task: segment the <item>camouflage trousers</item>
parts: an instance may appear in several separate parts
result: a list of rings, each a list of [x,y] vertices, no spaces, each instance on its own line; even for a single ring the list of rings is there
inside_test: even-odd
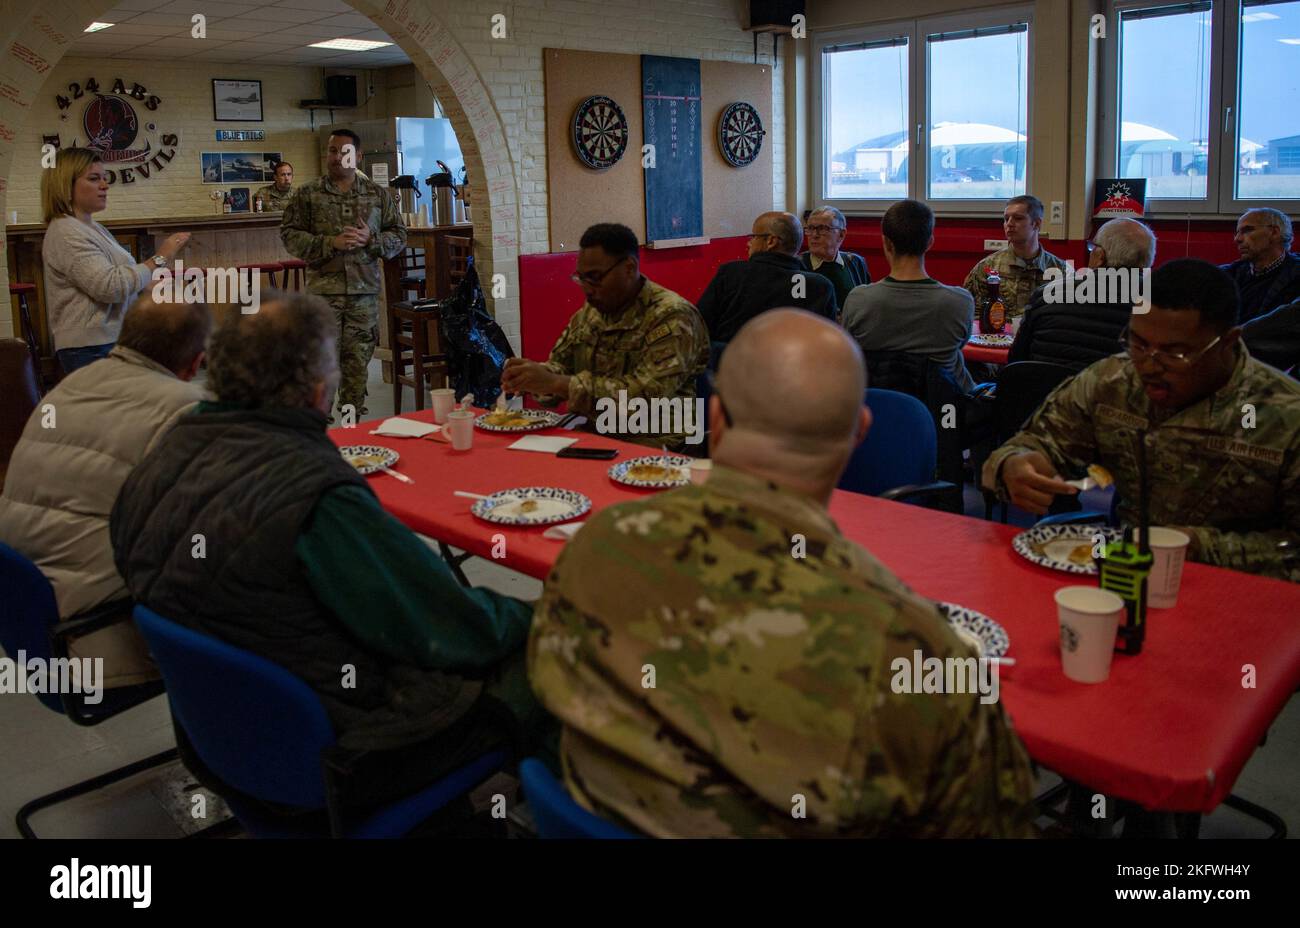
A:
[[[378,343],[378,294],[322,295],[334,310],[339,327],[338,348],[340,375],[337,403],[341,413],[349,403],[356,411],[356,421],[360,420],[366,412],[365,403],[367,392],[368,367]]]

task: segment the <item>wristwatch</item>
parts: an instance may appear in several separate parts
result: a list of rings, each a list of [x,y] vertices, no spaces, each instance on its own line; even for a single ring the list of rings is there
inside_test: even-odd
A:
[[[150,260],[156,268],[163,268],[167,266],[168,262],[164,256],[160,255],[156,255]]]

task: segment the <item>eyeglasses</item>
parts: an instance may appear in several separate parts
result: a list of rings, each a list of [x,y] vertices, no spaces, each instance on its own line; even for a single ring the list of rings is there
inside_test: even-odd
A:
[[[1220,341],[1222,336],[1217,336],[1208,344],[1199,350],[1189,353],[1168,352],[1157,349],[1152,351],[1144,344],[1135,344],[1134,337],[1126,325],[1119,337],[1119,343],[1126,350],[1133,362],[1145,357],[1155,361],[1161,368],[1175,370],[1186,370],[1215,346]]]
[[[819,224],[805,226],[805,231],[810,235],[816,234],[821,235],[828,234],[833,231],[843,230],[846,227],[834,226]]]
[[[1094,251],[1102,247],[1094,241],[1088,240],[1085,244],[1086,251],[1090,254]]]
[[[599,286],[608,274],[620,265],[625,259],[620,259],[603,271],[597,271],[582,273],[575,273],[570,275],[570,280],[579,285],[588,285],[594,287]]]

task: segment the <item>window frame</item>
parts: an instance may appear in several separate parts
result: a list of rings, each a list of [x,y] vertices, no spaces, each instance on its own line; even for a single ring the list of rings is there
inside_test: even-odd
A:
[[[1211,0],[1211,32],[1208,113],[1206,196],[1198,199],[1147,198],[1148,218],[1235,218],[1251,208],[1272,207],[1288,214],[1300,213],[1300,199],[1264,199],[1238,198],[1236,189],[1237,149],[1240,112],[1239,62],[1241,37],[1241,0]],[[1189,0],[1107,0],[1105,11],[1109,34],[1104,46],[1098,98],[1101,111],[1099,115],[1098,176],[1118,176],[1121,76],[1119,70],[1120,41],[1119,16],[1124,11],[1176,6]]]
[[[909,151],[906,196],[927,203],[938,216],[1000,215],[1007,198],[961,199],[929,196],[928,128],[930,121],[929,67],[930,63],[928,35],[1026,23],[1025,191],[1032,191],[1035,34],[1033,5],[1020,3],[963,14],[940,14],[812,33],[811,132],[813,139],[811,209],[832,206],[851,216],[882,216],[896,198],[861,199],[831,198],[825,195],[824,184],[829,141],[825,129],[828,119],[824,49],[833,46],[907,38],[909,54],[907,69],[908,85],[907,127]]]

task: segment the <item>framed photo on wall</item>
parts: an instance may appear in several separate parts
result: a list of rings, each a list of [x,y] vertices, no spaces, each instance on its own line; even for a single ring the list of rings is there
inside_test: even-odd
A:
[[[212,79],[214,116],[214,121],[263,122],[263,111],[261,81],[253,80],[240,80]]]

